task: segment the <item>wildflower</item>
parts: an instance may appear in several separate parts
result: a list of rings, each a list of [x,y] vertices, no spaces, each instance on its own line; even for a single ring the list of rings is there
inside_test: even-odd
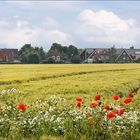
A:
[[[99,105],[96,103],[92,103],[91,105],[90,103],[90,108],[93,108]]]
[[[100,100],[100,95],[96,95],[94,98],[95,101]]]
[[[133,97],[135,95],[132,93],[128,93],[128,97]]]
[[[82,105],[81,104],[79,101],[77,104],[78,109],[79,108],[80,109]]]
[[[118,111],[118,115],[121,116],[125,111],[125,109],[122,109]]]
[[[119,110],[115,109],[112,111],[116,114],[119,112],[117,111]]]
[[[81,97],[77,97],[76,99],[78,102],[82,102],[83,99]]]
[[[103,107],[105,108],[103,109],[110,110],[111,108],[111,107],[107,105]]]
[[[131,102],[132,100],[132,98],[125,98],[124,100],[124,104],[125,102],[126,104]]]
[[[18,109],[24,111],[27,109],[26,105],[22,103],[21,102],[18,106]]]
[[[116,117],[115,113],[113,112],[111,112],[107,114],[107,117],[108,119]]]
[[[115,96],[113,96],[114,101],[115,100],[117,100],[121,97],[117,95]]]

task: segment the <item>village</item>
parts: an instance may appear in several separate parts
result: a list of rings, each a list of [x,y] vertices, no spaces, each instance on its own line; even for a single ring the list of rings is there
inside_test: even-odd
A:
[[[4,48],[0,49],[0,63],[91,63],[89,64],[96,63],[132,63],[136,62],[139,63],[140,61],[140,49],[135,49],[133,45],[129,48],[115,48],[115,46],[114,46],[110,48],[91,48],[79,49],[76,47],[72,45],[68,46],[61,46],[63,45],[57,43],[53,43],[51,47],[47,52],[42,49],[44,48],[32,47],[31,44],[25,44],[20,50],[13,48],[14,49]],[[30,53],[31,51],[32,53],[28,56],[26,55]],[[24,53],[24,58],[23,56]],[[28,59],[29,61],[26,60]]]

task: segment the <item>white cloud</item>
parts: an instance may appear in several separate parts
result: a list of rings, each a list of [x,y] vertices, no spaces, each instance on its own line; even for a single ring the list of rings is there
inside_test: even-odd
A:
[[[57,29],[59,28],[59,24],[52,18],[48,16],[43,20],[43,22],[41,24],[42,27],[49,30],[54,29],[52,30]]]
[[[35,46],[42,46],[47,50],[53,42],[57,42],[62,44],[67,45],[72,42],[71,40],[71,36],[68,34],[61,31],[57,25],[57,22],[51,18],[49,16],[49,18],[47,17],[45,21],[39,25],[37,26],[34,25],[34,26],[29,23],[29,22],[18,19],[20,18],[14,19],[10,20],[12,21],[6,20],[0,20],[0,46],[1,48],[6,47],[15,48],[19,48],[25,44],[26,43],[30,43]],[[46,21],[48,22],[45,22]]]
[[[137,24],[137,21],[131,18],[126,20],[121,18],[117,15],[112,12],[107,12],[109,11],[102,10],[95,12],[91,10],[88,9],[81,12],[78,17],[77,30],[76,32],[82,39],[86,41],[95,44],[93,43],[104,44],[104,43],[111,44],[115,44],[121,46],[125,46],[125,47],[129,45],[140,45],[139,39],[138,38],[140,35],[140,28]]]

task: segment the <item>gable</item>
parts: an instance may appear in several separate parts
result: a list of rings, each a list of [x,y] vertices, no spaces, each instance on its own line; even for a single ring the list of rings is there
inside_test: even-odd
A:
[[[131,56],[124,50],[123,50],[120,55],[119,54],[115,61],[132,61],[133,60]]]

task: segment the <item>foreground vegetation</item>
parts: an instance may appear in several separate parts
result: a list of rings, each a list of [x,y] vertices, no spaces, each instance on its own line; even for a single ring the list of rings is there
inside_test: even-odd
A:
[[[58,139],[75,140],[80,139],[84,140],[89,139],[115,139],[132,139],[136,140],[140,138],[140,110],[139,106],[140,90],[140,65],[136,64],[129,64],[117,65],[110,64],[106,65],[1,65],[0,74],[0,111],[1,109],[0,118],[0,139],[43,139]]]

